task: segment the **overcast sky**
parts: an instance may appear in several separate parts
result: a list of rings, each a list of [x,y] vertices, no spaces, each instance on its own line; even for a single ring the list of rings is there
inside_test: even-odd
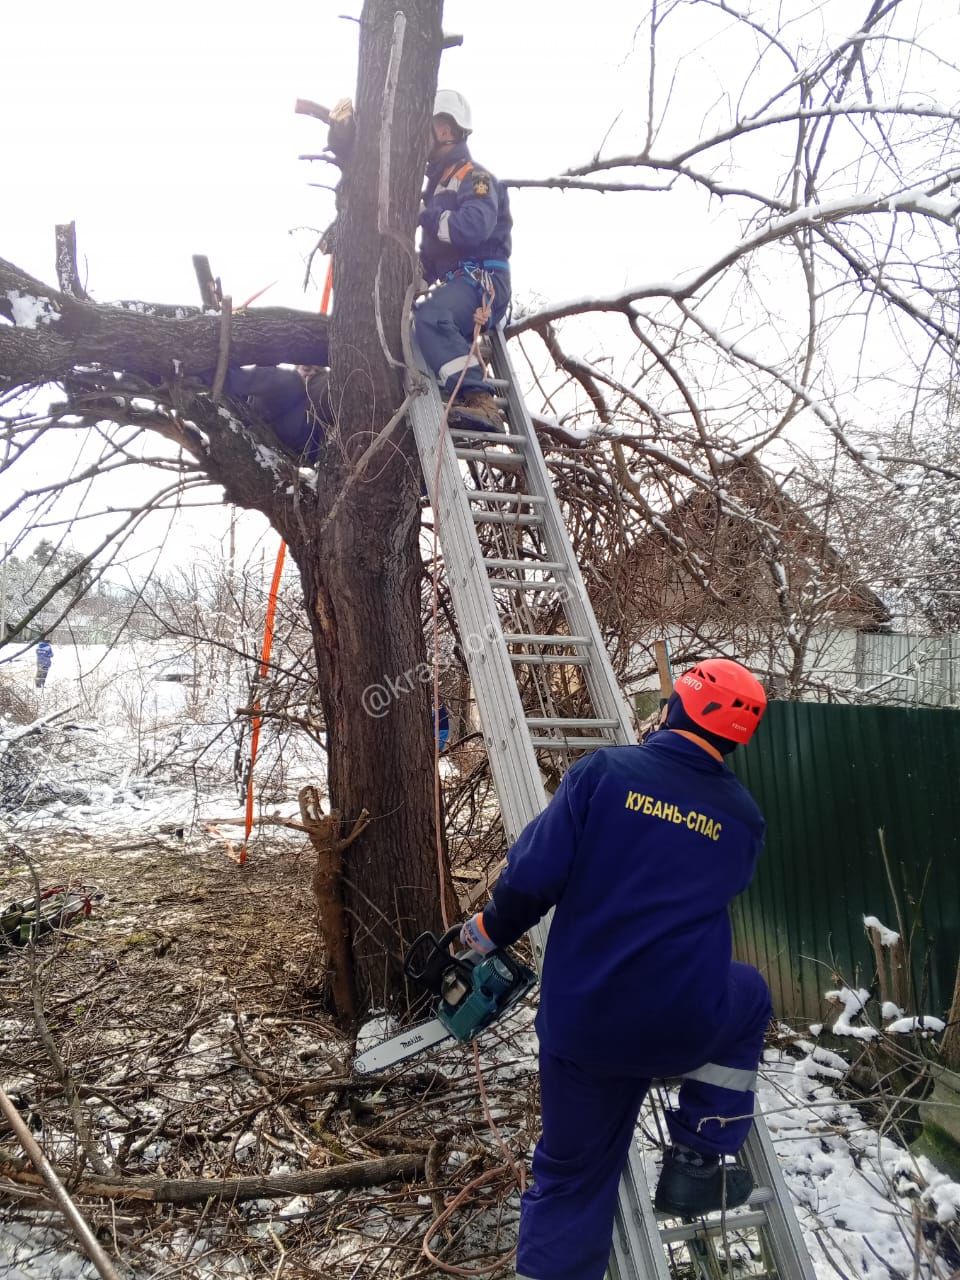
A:
[[[133,5],[127,0],[16,0],[3,6],[0,22],[0,182],[3,186],[0,255],[53,283],[53,225],[76,219],[82,273],[94,298],[197,302],[191,255],[205,252],[236,302],[277,279],[262,301],[314,308],[318,298],[301,292],[305,256],[332,214],[332,193],[308,185],[332,181],[334,169],[297,160],[300,153],[322,150],[325,127],[292,111],[297,96],[330,103],[354,92],[358,24],[339,15],[359,12],[359,0],[274,0],[269,5],[241,0],[167,0],[160,6]],[[464,35],[464,45],[443,55],[439,84],[463,90],[474,107],[473,154],[499,176],[544,176],[589,159],[606,139],[606,152],[637,150],[645,93],[646,29],[634,30],[646,7],[621,0],[447,0],[444,26]],[[654,194],[606,196],[520,191],[515,193],[514,294],[522,301],[615,291],[626,283],[669,278],[706,262],[738,235],[733,218],[695,198],[685,202]],[[698,8],[698,21],[670,26],[668,37],[688,54],[687,75],[675,88],[663,148],[679,130],[696,139],[711,108],[722,105],[754,61],[755,49],[729,35],[730,23]],[[832,21],[837,38],[867,9],[866,3],[758,0],[755,10],[808,23],[812,48]],[[917,12],[939,11],[956,33],[956,14],[928,4]]]
[[[276,280],[262,301],[315,308],[318,298],[302,293],[305,256],[333,214],[333,193],[308,185],[333,181],[337,171],[297,156],[323,150],[325,126],[292,112],[298,96],[330,104],[355,91],[358,24],[338,15],[360,12],[356,0],[263,3],[168,0],[161,6],[132,5],[126,0],[46,1],[5,6],[0,27],[0,181],[5,187],[0,255],[54,283],[54,224],[76,220],[82,275],[98,302],[124,298],[197,303],[191,254],[205,252],[236,302]],[[497,174],[545,174],[590,157],[619,113],[628,112],[639,85],[629,58],[633,43],[632,5],[594,2],[587,18],[581,5],[449,0],[444,29],[464,34],[464,46],[444,53],[439,83],[461,89],[473,103],[475,155]],[[654,260],[646,235],[630,236],[631,214],[626,203],[613,213],[622,230],[617,251],[600,250],[587,209],[570,222],[570,201],[540,192],[516,196],[516,291],[526,297],[556,297],[621,284]],[[16,484],[32,482],[21,469]],[[46,462],[37,451],[37,475]]]
[[[135,297],[193,301],[192,252],[206,252],[236,300],[280,276],[270,301],[301,302],[302,257],[311,237],[290,231],[327,225],[333,197],[306,184],[333,181],[334,169],[297,160],[298,154],[322,150],[325,127],[292,112],[297,96],[328,103],[354,92],[358,25],[337,15],[360,10],[355,0],[263,3],[167,0],[161,7],[110,0],[48,1],[6,7],[0,63],[1,172],[11,198],[4,201],[2,254],[46,279],[52,274],[53,223],[76,218],[90,288],[98,298]],[[448,1],[444,27],[464,34],[464,45],[442,55],[441,84],[462,89],[473,102],[476,155],[496,173],[545,174],[589,157],[618,113],[628,113],[643,86],[631,61],[634,5],[599,0],[585,13],[582,4]],[[518,198],[517,254],[523,279],[532,290],[576,288],[596,279],[587,221],[581,244],[556,245],[557,257],[537,252],[563,197],[533,193]],[[613,273],[618,278],[645,265],[637,243]]]

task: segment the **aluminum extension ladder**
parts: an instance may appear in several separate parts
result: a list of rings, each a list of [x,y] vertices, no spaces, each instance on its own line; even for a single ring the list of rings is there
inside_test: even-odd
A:
[[[465,654],[467,659],[507,838],[511,843],[548,802],[536,753],[560,772],[580,751],[637,742],[632,718],[615,679],[531,421],[519,391],[501,331],[484,340],[499,400],[508,424],[506,435],[450,426],[442,431],[444,408],[434,380],[422,364],[427,391],[413,397],[410,413]],[[717,1280],[734,1275],[814,1280],[814,1274],[764,1121],[758,1114],[743,1154],[758,1188],[745,1207],[692,1221],[661,1220],[654,1214],[645,1161],[635,1141],[621,1180],[609,1274],[612,1280],[670,1280],[681,1275]],[[542,959],[549,923],[543,921],[530,935],[538,966]],[[650,1111],[638,1129],[638,1140],[651,1129]],[[658,1127],[661,1117],[654,1099],[651,1124]]]

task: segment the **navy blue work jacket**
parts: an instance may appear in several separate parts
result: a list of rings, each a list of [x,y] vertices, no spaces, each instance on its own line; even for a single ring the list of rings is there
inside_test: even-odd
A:
[[[667,1075],[692,1069],[703,1061],[704,1046],[719,1034],[727,1017],[732,937],[727,905],[750,884],[766,828],[756,802],[727,766],[678,733],[660,730],[640,746],[601,749],[582,759],[567,773],[547,808],[526,827],[513,847],[482,918],[492,941],[508,946],[555,906],[543,968],[537,1027],[541,1045],[551,1053],[591,1067],[636,1074]]]
[[[507,261],[510,257],[512,220],[507,190],[498,184],[489,171],[474,163],[465,142],[455,145],[440,161],[431,161],[427,168],[427,181],[423,196],[422,210],[435,210],[439,215],[436,233],[422,226],[420,254],[425,277],[431,283],[442,278],[464,261]]]

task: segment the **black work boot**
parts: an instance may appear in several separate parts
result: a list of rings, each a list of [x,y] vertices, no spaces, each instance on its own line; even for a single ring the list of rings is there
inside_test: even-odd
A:
[[[693,1217],[723,1209],[733,1209],[746,1202],[754,1186],[754,1181],[748,1170],[735,1165],[723,1165],[718,1156],[701,1154],[681,1145],[666,1149],[654,1201],[656,1211],[682,1217]]]

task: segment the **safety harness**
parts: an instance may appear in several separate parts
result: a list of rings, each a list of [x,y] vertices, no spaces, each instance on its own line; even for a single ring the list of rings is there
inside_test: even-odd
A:
[[[494,259],[463,259],[456,266],[441,277],[443,281],[448,283],[460,278],[468,278],[476,285],[482,300],[492,302],[494,295],[494,289],[491,272],[509,273],[510,267],[506,260]],[[463,180],[475,167],[473,160],[468,160],[458,166],[452,165],[443,173],[434,190],[449,189],[451,184],[455,184],[454,189],[458,190]]]

